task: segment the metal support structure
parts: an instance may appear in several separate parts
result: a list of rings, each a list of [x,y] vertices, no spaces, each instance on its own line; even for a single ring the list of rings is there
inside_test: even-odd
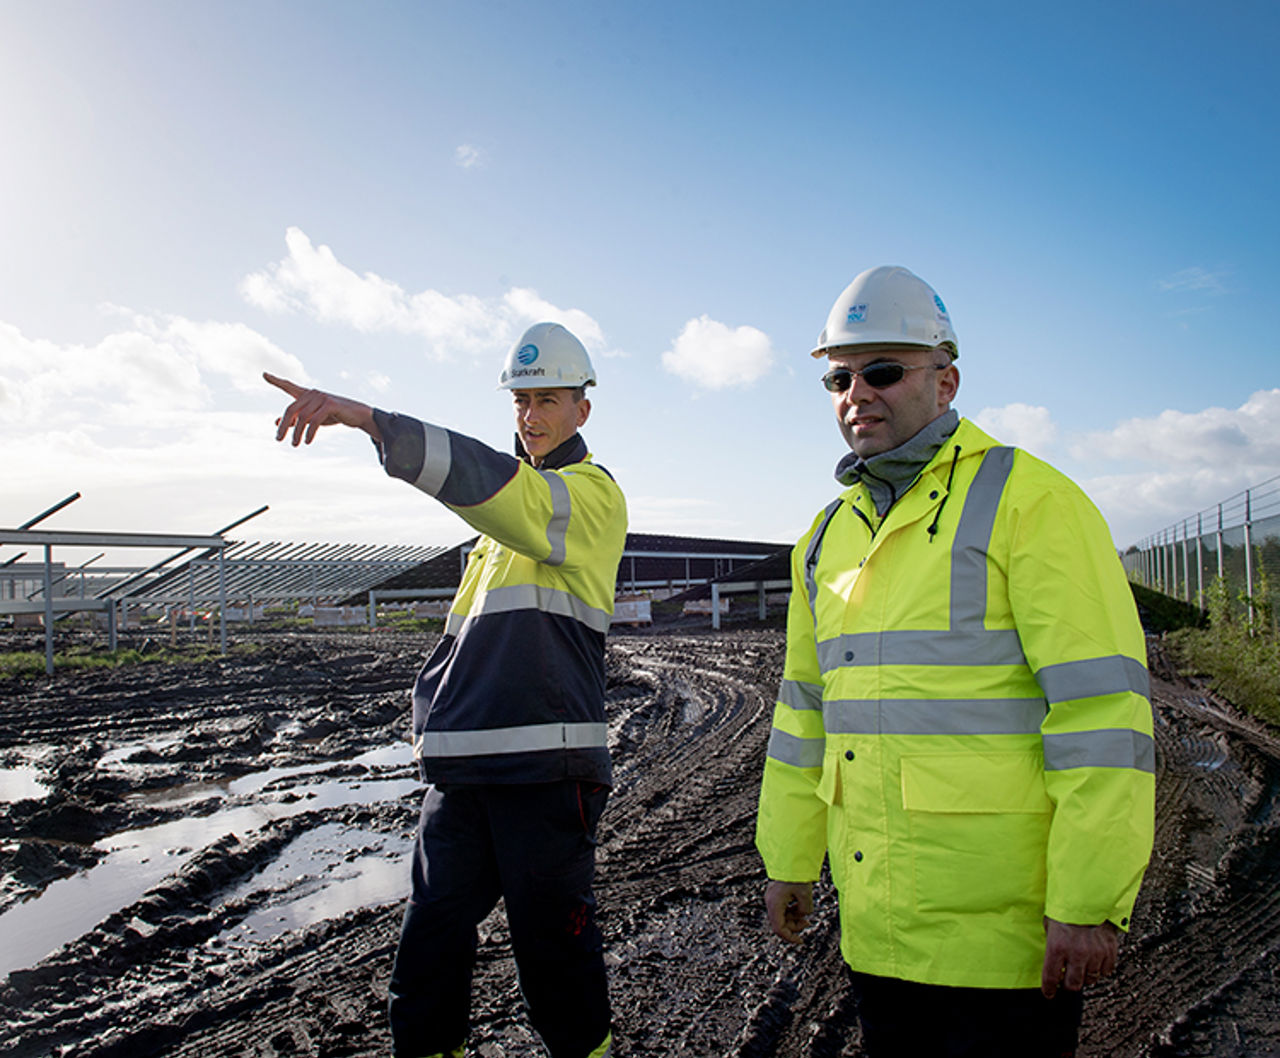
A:
[[[51,676],[54,670],[53,630],[52,559],[52,545],[47,542],[44,546],[44,617],[46,660],[46,673]]]
[[[1249,627],[1253,629],[1255,618],[1253,565],[1252,526],[1250,495],[1246,490],[1245,497],[1245,516],[1243,529],[1244,541],[1245,581],[1245,592],[1247,600],[1248,619]]]

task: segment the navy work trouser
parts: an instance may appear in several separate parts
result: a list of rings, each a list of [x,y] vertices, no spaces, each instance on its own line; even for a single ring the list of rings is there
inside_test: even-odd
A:
[[[521,990],[531,1022],[554,1058],[585,1058],[610,1032],[610,1013],[601,934],[596,924],[593,885],[596,826],[608,796],[607,787],[571,781],[530,784],[448,785],[429,788],[422,804],[411,890],[390,985],[390,1018],[396,1058],[446,1053],[464,1043],[468,1032],[471,982],[477,947],[477,924],[491,912],[500,897],[504,900]]]
[[[900,1058],[913,1055],[927,1055],[931,1058],[1070,1058],[1075,1054],[1082,1011],[1082,992],[1060,988],[1052,1000],[1046,999],[1038,989],[988,989],[931,985],[852,972],[853,985],[859,1001],[859,1013],[865,1053],[873,1058]]]

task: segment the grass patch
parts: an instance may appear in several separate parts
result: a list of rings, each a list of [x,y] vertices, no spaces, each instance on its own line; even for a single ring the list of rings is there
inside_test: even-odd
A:
[[[1254,599],[1241,597],[1240,601],[1254,608],[1253,626],[1236,612],[1228,587],[1221,578],[1215,579],[1207,592],[1208,628],[1183,628],[1171,633],[1169,638],[1183,671],[1207,677],[1212,688],[1234,704],[1272,724],[1280,725],[1280,636],[1277,632],[1269,585],[1264,571]]]
[[[445,623],[443,618],[433,617],[420,617],[408,612],[402,613],[392,612],[378,615],[378,629],[395,631],[438,632],[442,630]]]
[[[144,664],[179,665],[200,664],[223,657],[219,650],[210,647],[186,648],[155,647],[151,648],[125,648],[112,652],[104,648],[80,647],[54,653],[54,672],[121,668]],[[0,653],[0,677],[15,678],[29,678],[46,675],[46,657],[43,651],[10,651]],[[246,655],[254,653],[261,648],[251,643],[232,644],[227,654]]]

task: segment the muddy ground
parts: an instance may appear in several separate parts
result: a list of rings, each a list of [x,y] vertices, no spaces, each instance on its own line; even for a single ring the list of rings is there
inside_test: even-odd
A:
[[[0,987],[0,1054],[17,1056],[370,1056],[390,1053],[384,1011],[387,978],[401,915],[399,898],[420,792],[404,752],[408,686],[430,636],[355,632],[327,635],[256,635],[256,651],[187,667],[149,666],[0,683],[0,770],[44,783],[39,796],[0,804]],[[755,798],[784,643],[777,628],[739,628],[720,633],[688,629],[613,635],[609,649],[609,702],[616,789],[602,824],[598,882],[620,1057],[834,1058],[861,1054],[854,1010],[841,969],[830,888],[820,888],[818,923],[799,951],[767,937],[762,912],[763,875],[752,845]],[[1117,975],[1094,990],[1086,1006],[1081,1056],[1280,1056],[1280,741],[1173,670],[1153,654],[1158,770],[1157,847]],[[500,911],[485,922],[476,981],[472,1052],[486,1058],[542,1055],[521,1016]]]

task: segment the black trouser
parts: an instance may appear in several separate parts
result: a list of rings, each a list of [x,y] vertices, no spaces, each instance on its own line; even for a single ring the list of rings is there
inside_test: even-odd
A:
[[[464,1043],[469,1027],[470,988],[477,945],[477,924],[504,898],[521,989],[531,1022],[554,1058],[584,1058],[603,1041],[611,1025],[601,934],[596,924],[593,885],[596,826],[609,794],[604,786],[566,781],[517,785],[451,785],[429,788],[423,802],[412,877],[413,881],[390,985],[390,1016],[395,1056],[407,1058],[446,1052]]]
[[[858,999],[864,1049],[869,1058],[913,1058],[918,1055],[933,1058],[1069,1058],[1075,1054],[1082,1009],[1082,992],[1060,988],[1052,1001],[1045,998],[1038,989],[991,989],[944,987],[858,973],[851,974]]]

